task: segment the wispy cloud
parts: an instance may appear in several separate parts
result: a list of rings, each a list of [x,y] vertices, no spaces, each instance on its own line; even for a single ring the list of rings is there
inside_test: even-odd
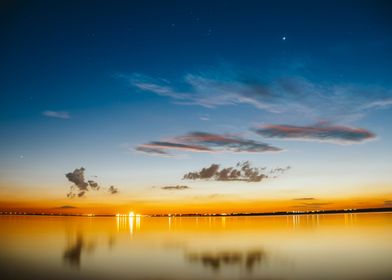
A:
[[[170,154],[165,151],[161,148],[154,148],[148,145],[148,144],[144,144],[135,148],[136,151],[147,154],[151,155],[164,156],[170,156]]]
[[[48,111],[43,111],[42,114],[43,115],[47,117],[57,118],[62,119],[69,119],[71,118],[69,112],[65,111],[54,111],[46,110]]]
[[[168,150],[178,150],[194,152],[207,152],[211,153],[216,152],[232,152],[236,153],[245,152],[253,153],[274,152],[281,151],[281,149],[262,142],[260,142],[231,135],[223,135],[200,132],[193,132],[188,134],[171,138],[166,141],[155,141],[140,145],[135,148],[136,150],[153,155],[169,155]]]
[[[183,179],[192,180],[204,180],[227,181],[234,181],[255,182],[259,182],[264,179],[271,178],[276,178],[278,173],[282,174],[290,168],[289,166],[282,168],[275,168],[268,171],[266,167],[259,168],[253,167],[249,161],[240,162],[234,167],[220,168],[220,165],[216,164],[212,164],[208,167],[203,168],[199,171],[192,172],[186,173],[183,177]]]
[[[329,142],[341,144],[347,144],[358,143],[375,138],[375,135],[371,132],[364,129],[345,126],[330,125],[327,123],[320,123],[315,125],[307,126],[281,125],[267,125],[253,129],[254,132],[266,138],[275,138],[297,140],[314,140],[324,142]]]
[[[167,186],[161,187],[161,189],[166,190],[185,190],[191,188],[185,185],[176,185],[174,186]]]
[[[312,197],[311,197],[304,197],[300,198],[295,198],[291,200],[303,201],[314,200],[316,199]]]
[[[210,119],[209,115],[203,114],[205,115],[200,115],[199,118],[200,120],[205,121],[209,121]]]
[[[119,75],[123,78],[127,79],[130,85],[142,91],[168,97],[174,100],[176,104],[191,105],[198,105],[211,108],[221,106],[244,104],[250,105],[260,109],[274,113],[304,113],[315,119],[327,119],[333,121],[344,118],[357,118],[372,109],[388,108],[392,106],[392,91],[378,86],[367,86],[347,84],[338,84],[316,83],[301,77],[279,78],[266,82],[260,78],[252,79],[244,78],[244,76],[231,73],[212,73],[207,74],[196,74],[188,73],[181,79],[177,81],[170,81],[163,79],[155,79],[141,74]]]

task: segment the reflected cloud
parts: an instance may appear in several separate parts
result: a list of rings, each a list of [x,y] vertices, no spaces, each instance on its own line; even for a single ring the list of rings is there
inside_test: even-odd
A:
[[[71,242],[69,246],[64,250],[63,257],[64,262],[67,263],[72,266],[78,268],[80,268],[81,262],[81,258],[82,252],[91,252],[95,249],[96,245],[94,242],[86,242],[82,235],[78,234],[75,241]]]
[[[250,250],[246,252],[236,251],[224,251],[212,253],[211,252],[193,253],[186,255],[186,259],[190,262],[195,263],[201,263],[203,266],[212,268],[214,271],[218,271],[224,266],[232,266],[236,265],[245,267],[250,273],[256,265],[261,265],[262,261],[266,259],[266,255],[265,251],[261,250]]]
[[[71,265],[79,268],[80,267],[82,250],[85,245],[84,241],[81,235],[78,235],[76,242],[68,248],[65,251],[63,255],[63,260]]]

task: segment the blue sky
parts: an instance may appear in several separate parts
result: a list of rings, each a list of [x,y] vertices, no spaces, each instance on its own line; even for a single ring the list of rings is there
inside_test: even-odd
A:
[[[154,189],[166,186],[187,185],[191,189],[178,191],[186,198],[186,192],[209,194],[231,193],[239,198],[243,196],[269,198],[307,195],[324,197],[356,195],[369,193],[390,199],[391,191],[390,161],[392,136],[390,127],[392,100],[391,75],[392,23],[387,10],[391,8],[388,1],[206,1],[86,1],[82,3],[63,1],[17,1],[4,4],[2,11],[0,57],[1,113],[0,178],[1,192],[10,199],[42,195],[55,199],[63,198],[72,182],[63,175],[84,166],[86,180],[94,178],[107,188],[112,184],[120,190],[116,198],[126,202],[141,196],[145,200],[160,195]],[[219,181],[216,174],[204,180],[181,180],[185,173],[206,168],[215,162],[223,169],[248,160],[257,168],[292,167],[277,178],[255,183],[232,180]],[[205,133],[196,137],[194,132]]]

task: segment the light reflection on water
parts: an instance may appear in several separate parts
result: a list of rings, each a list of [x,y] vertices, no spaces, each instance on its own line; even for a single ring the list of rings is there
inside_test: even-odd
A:
[[[0,216],[0,259],[1,279],[92,279],[272,279],[392,279],[392,213],[373,213],[367,214],[306,215],[250,217],[181,217],[153,218],[136,216],[111,218],[12,216]]]

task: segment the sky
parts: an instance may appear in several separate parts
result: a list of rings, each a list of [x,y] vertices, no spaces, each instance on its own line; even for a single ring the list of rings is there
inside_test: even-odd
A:
[[[285,211],[380,207],[392,207],[391,132],[392,108],[392,7],[389,1],[3,1],[0,10],[0,128],[0,211],[80,212],[111,213],[134,211],[140,213],[205,213]]]

